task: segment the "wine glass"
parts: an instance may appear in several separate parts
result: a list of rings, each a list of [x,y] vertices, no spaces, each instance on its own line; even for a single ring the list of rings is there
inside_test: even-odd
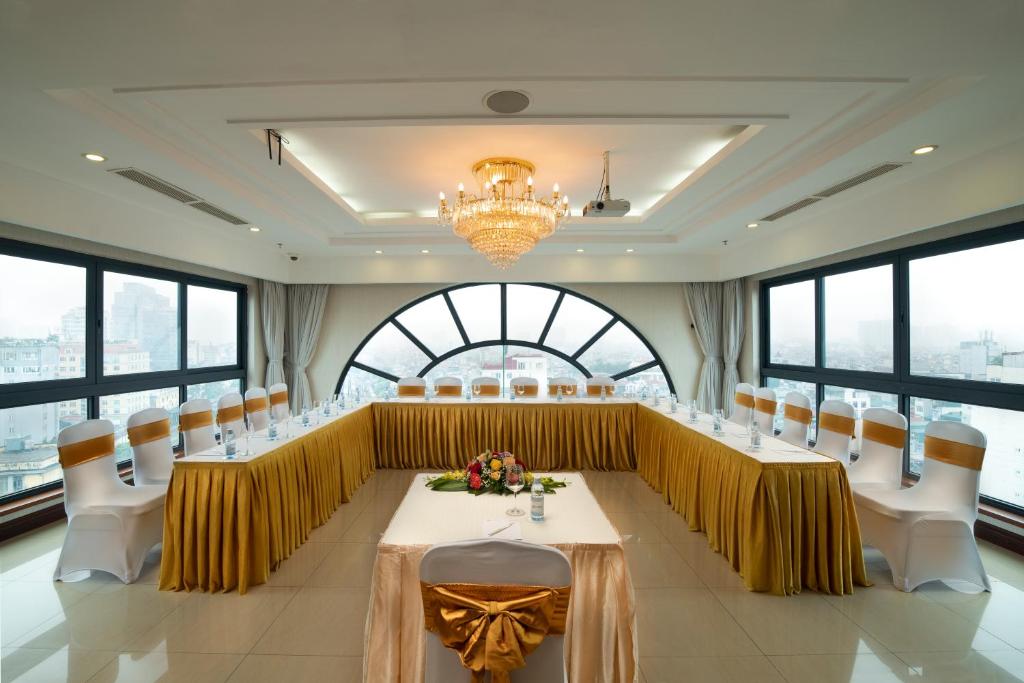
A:
[[[251,440],[255,433],[255,426],[251,415],[247,415],[246,420],[244,424],[245,428],[246,446],[246,456],[248,457],[252,455],[251,446]]]
[[[525,474],[521,465],[517,464],[513,464],[506,467],[506,474],[505,481],[506,487],[513,492],[513,507],[505,511],[507,515],[515,517],[525,515],[524,511],[516,506],[517,494],[525,487]]]
[[[514,391],[517,396],[521,397],[525,395],[525,391],[526,389],[525,385],[519,384],[514,385]]]
[[[475,397],[479,398],[481,391],[482,385],[478,384],[473,384],[472,387],[472,392],[474,396]]]

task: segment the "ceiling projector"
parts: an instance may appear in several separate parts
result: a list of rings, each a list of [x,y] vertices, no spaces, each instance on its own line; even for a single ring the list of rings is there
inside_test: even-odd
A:
[[[603,155],[604,169],[600,188],[596,199],[588,203],[583,209],[583,217],[623,217],[630,211],[630,202],[625,199],[612,199],[610,189],[609,156],[609,152],[605,151]]]

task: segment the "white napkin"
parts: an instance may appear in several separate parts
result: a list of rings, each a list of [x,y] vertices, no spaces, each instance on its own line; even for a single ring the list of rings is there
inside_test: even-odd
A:
[[[482,535],[486,538],[498,538],[508,540],[522,540],[521,525],[517,522],[512,522],[507,519],[500,519],[484,520],[482,524]]]

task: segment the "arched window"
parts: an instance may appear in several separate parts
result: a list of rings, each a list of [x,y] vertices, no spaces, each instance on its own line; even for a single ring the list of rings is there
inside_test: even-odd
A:
[[[581,381],[596,374],[608,374],[621,383],[627,393],[651,392],[674,393],[673,385],[665,366],[653,348],[633,326],[609,308],[589,298],[560,287],[544,284],[460,284],[429,294],[396,311],[373,330],[357,348],[345,366],[338,383],[338,392],[370,398],[388,396],[399,377],[421,376],[430,381],[442,376],[458,376],[467,384],[478,375],[498,378],[505,394],[510,379],[521,376],[534,377],[543,386],[550,377],[567,376]]]

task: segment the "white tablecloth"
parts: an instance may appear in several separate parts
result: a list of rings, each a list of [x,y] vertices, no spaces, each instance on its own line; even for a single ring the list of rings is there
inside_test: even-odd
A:
[[[591,493],[581,473],[553,474],[570,485],[545,498],[545,521],[535,524],[528,516],[518,517],[524,540],[557,547],[568,556],[573,569],[573,588],[565,644],[570,682],[634,681],[636,676],[636,628],[633,590],[620,538]],[[483,520],[503,518],[513,498],[489,494],[475,496],[462,492],[435,492],[424,486],[427,475],[420,474],[414,480],[378,546],[371,605],[367,623],[364,668],[366,681],[422,681],[425,637],[418,567],[424,552],[433,544],[483,537]],[[529,510],[529,495],[519,494],[519,508]]]

